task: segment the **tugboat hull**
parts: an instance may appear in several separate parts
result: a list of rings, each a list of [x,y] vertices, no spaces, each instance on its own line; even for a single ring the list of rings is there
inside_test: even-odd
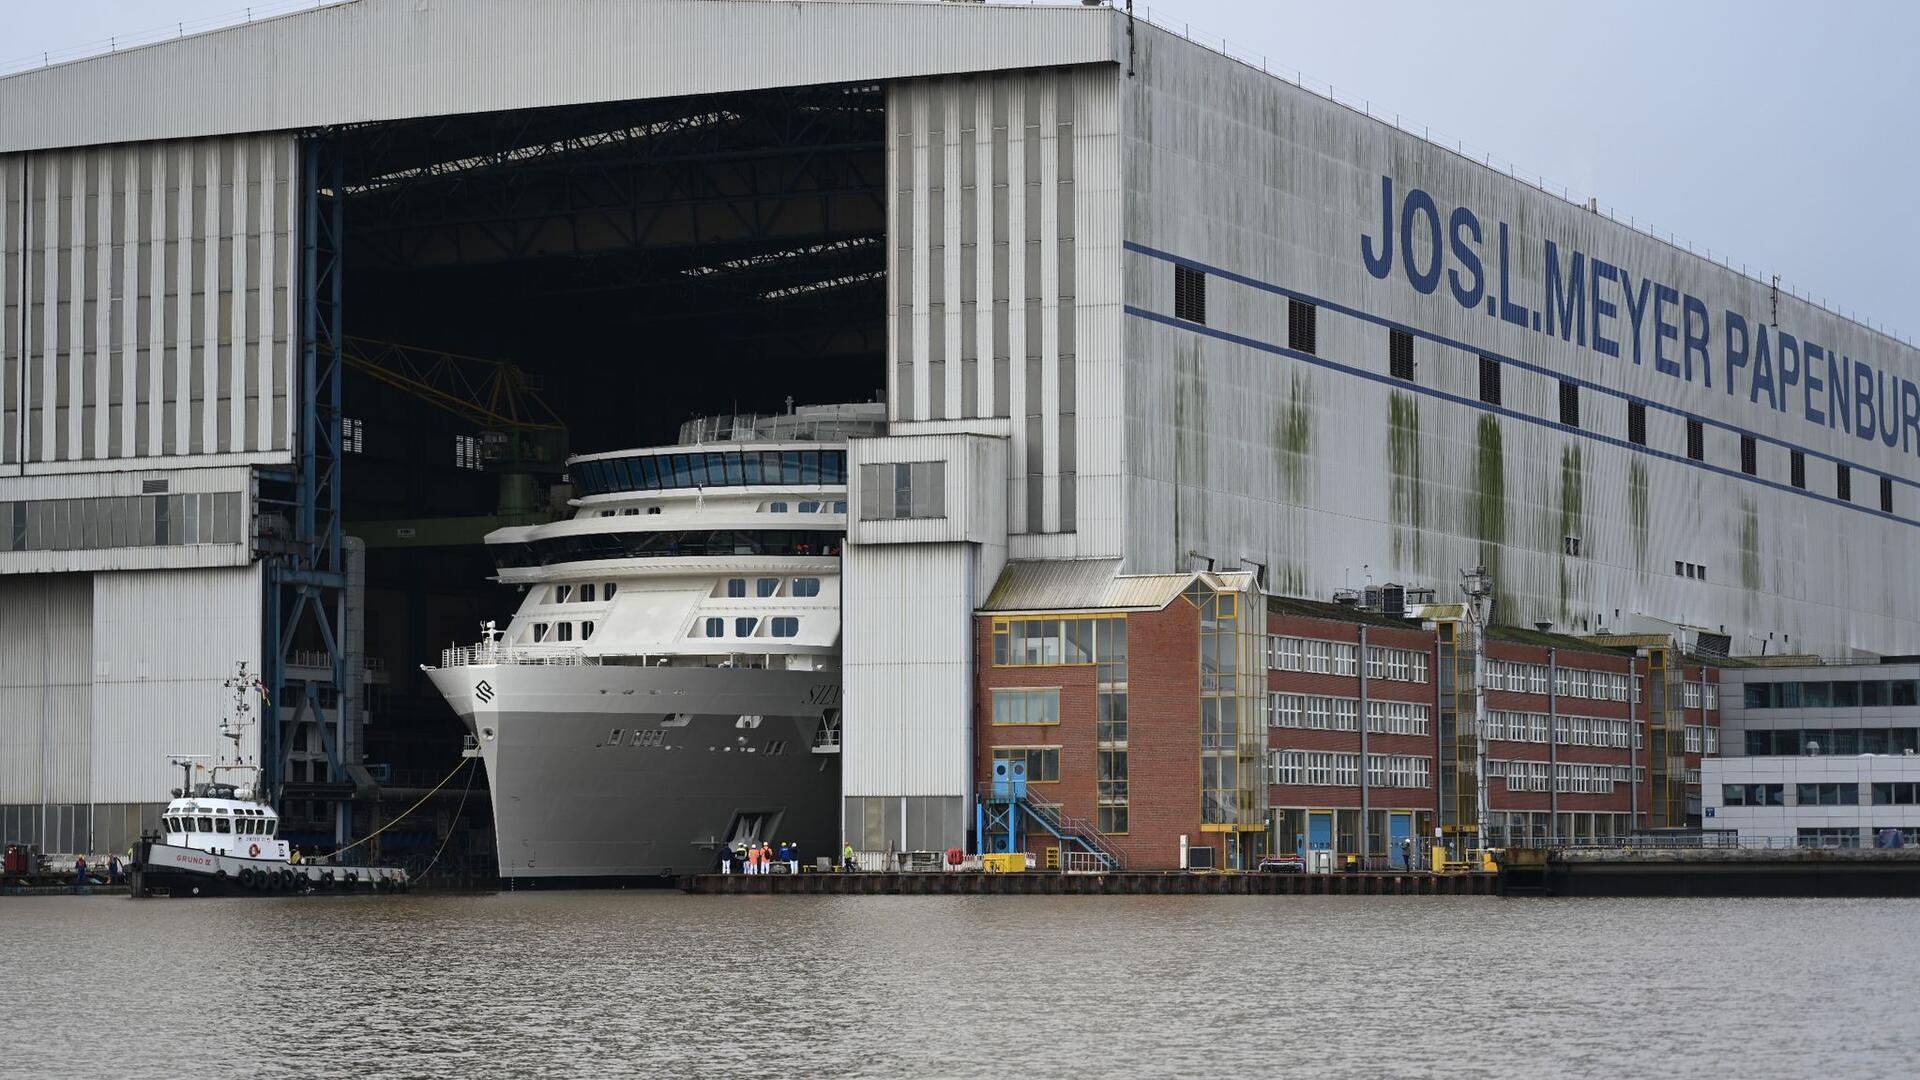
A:
[[[319,893],[365,893],[405,891],[411,883],[405,871],[397,868],[292,864],[284,861],[243,858],[165,844],[153,839],[143,839],[137,848],[129,876],[134,897],[274,896]]]

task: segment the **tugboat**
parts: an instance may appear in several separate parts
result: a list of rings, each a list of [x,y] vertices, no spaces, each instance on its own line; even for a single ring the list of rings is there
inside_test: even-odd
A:
[[[278,814],[261,796],[258,787],[259,766],[240,760],[239,743],[250,712],[249,696],[261,690],[258,677],[247,674],[245,662],[224,684],[237,696],[233,717],[221,720],[221,735],[234,743],[232,759],[215,761],[205,782],[194,782],[195,773],[202,768],[202,755],[175,755],[169,762],[184,771],[185,783],[171,792],[172,798],[162,817],[163,832],[141,837],[130,869],[133,897],[171,896],[178,897],[295,894],[315,892],[390,892],[406,890],[410,883],[405,871],[397,868],[333,866],[292,861],[288,843],[277,836]]]

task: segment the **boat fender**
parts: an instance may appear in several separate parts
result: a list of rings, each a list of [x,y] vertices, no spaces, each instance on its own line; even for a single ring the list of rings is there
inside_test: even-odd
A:
[[[250,857],[257,857],[260,853],[260,845],[257,843],[252,843],[249,848],[249,853]]]
[[[283,869],[279,871],[276,876],[276,888],[283,891],[291,889],[293,881],[292,871]]]
[[[242,888],[251,889],[255,887],[256,877],[256,871],[252,868],[248,867],[241,870],[238,875],[238,883]]]
[[[349,871],[344,874],[344,881],[347,886],[351,888],[357,885],[358,879],[357,873]]]
[[[223,881],[229,877],[228,872],[223,868],[216,870],[214,876],[218,879]]]
[[[330,890],[334,884],[334,874],[332,870],[320,871],[318,882],[321,889],[326,890]]]

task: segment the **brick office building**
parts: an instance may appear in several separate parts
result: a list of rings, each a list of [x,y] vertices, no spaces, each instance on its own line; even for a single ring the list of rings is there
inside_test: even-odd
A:
[[[1134,869],[1174,868],[1191,848],[1211,848],[1211,865],[1252,868],[1264,852],[1326,852],[1336,868],[1354,854],[1381,868],[1422,861],[1431,838],[1479,847],[1478,777],[1487,785],[1486,844],[1583,843],[1641,829],[1699,824],[1699,755],[1717,749],[1717,671],[1676,662],[1667,638],[1592,640],[1494,625],[1485,633],[1485,763],[1474,730],[1472,656],[1459,605],[1415,605],[1396,615],[1335,604],[1260,595],[1247,574],[1114,576],[1108,564],[1013,563],[976,621],[977,776],[988,777],[997,758],[1026,762],[1032,799],[1057,807],[1065,831],[1095,832]],[[1027,830],[1024,847],[1045,861],[1076,845],[1041,830]]]

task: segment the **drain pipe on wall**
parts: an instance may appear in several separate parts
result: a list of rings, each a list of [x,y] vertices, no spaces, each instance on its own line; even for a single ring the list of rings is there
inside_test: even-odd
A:
[[[1550,801],[1549,844],[1558,847],[1562,839],[1559,835],[1558,800],[1558,711],[1557,707],[1558,685],[1557,648],[1550,647],[1548,688],[1549,704],[1549,787]]]
[[[1361,819],[1360,823],[1361,867],[1366,869],[1366,862],[1371,856],[1371,834],[1368,723],[1368,648],[1367,627],[1363,624],[1358,627],[1357,663],[1358,686],[1359,770]]]

